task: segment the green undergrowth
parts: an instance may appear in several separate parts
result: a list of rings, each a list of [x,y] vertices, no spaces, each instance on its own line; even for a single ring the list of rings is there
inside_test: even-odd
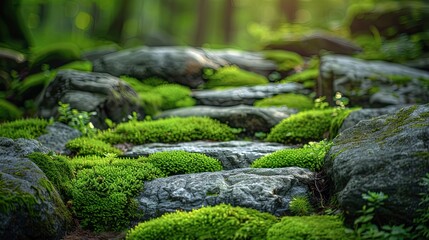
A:
[[[273,168],[292,167],[296,167],[307,168],[313,171],[317,171],[321,169],[324,163],[324,158],[326,154],[329,150],[332,144],[325,140],[318,143],[312,142],[303,146],[302,148],[290,149],[285,149],[279,150],[275,152],[264,156],[256,160],[252,163],[251,167],[256,168]]]
[[[312,88],[314,87],[319,74],[319,70],[317,69],[308,69],[301,72],[299,72],[285,78],[286,79],[281,80],[281,83],[288,83],[292,82],[301,83],[303,84],[305,88]]]
[[[313,108],[313,101],[311,98],[304,95],[289,93],[291,94],[281,94],[271,97],[260,100],[255,101],[254,106],[259,107],[281,106],[285,106],[289,108],[294,108],[298,110],[308,110]]]
[[[166,119],[143,121],[132,121],[118,124],[116,128],[102,132],[98,136],[99,139],[112,144],[121,143],[127,143],[140,144],[160,142],[165,143],[187,142],[191,141],[200,140],[225,141],[236,139],[236,130],[215,120],[205,117],[188,117],[184,118],[176,117]]]
[[[277,65],[277,70],[282,71],[288,71],[300,66],[304,64],[304,61],[302,57],[298,54],[294,52],[278,50],[266,50],[262,52],[264,56],[266,59],[274,61]]]
[[[212,158],[200,153],[191,153],[183,151],[169,151],[165,152],[160,152],[152,154],[147,157],[142,157],[138,159],[143,162],[147,162],[160,169],[164,174],[168,176],[180,174],[184,174],[204,172],[208,172],[221,171],[223,168],[219,160]]]
[[[66,148],[72,151],[72,154],[75,155],[79,156],[92,155],[103,156],[107,154],[114,154],[121,155],[122,151],[101,140],[89,138],[87,137],[81,137],[69,141],[66,145]]]
[[[23,114],[23,113],[18,107],[6,100],[0,98],[0,122],[5,121],[10,121],[21,118]]]
[[[12,211],[16,211],[18,209],[25,209],[29,214],[31,216],[35,214],[33,207],[37,202],[37,198],[33,195],[28,193],[24,193],[19,190],[19,187],[16,186],[16,181],[11,179],[2,173],[0,171],[0,213],[8,214]]]
[[[304,216],[311,215],[313,212],[314,214],[314,209],[309,200],[308,196],[295,196],[297,197],[293,197],[289,204],[289,208],[292,214],[298,216]]]
[[[137,239],[195,239],[266,239],[266,233],[271,226],[277,222],[277,218],[267,213],[262,213],[256,210],[246,208],[229,206],[229,205],[222,204],[212,207],[206,207],[188,212],[181,212],[169,213],[155,219],[145,222],[139,224],[128,232],[126,239],[132,240]]]
[[[22,138],[30,139],[34,139],[46,133],[46,127],[50,124],[47,120],[43,119],[33,118],[23,119],[2,123],[0,125],[0,137],[4,137],[13,139]]]
[[[218,70],[208,69],[205,70],[203,76],[208,81],[204,84],[204,88],[208,89],[229,87],[250,86],[259,85],[263,85],[268,83],[268,79],[261,75],[251,72],[243,70],[236,66],[227,66],[219,69]]]

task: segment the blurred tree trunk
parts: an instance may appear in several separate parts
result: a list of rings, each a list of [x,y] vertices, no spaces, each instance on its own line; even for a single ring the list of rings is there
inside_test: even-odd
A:
[[[116,13],[111,23],[108,28],[107,33],[105,37],[108,39],[113,41],[117,43],[120,43],[122,39],[122,35],[124,26],[126,21],[127,20],[130,13],[130,8],[132,5],[132,0],[121,0],[119,4],[119,8]]]
[[[19,10],[20,6],[20,0],[0,0],[0,43],[4,43],[15,50],[24,51],[28,50],[30,44],[30,40],[27,25],[24,24],[22,17]]]
[[[168,34],[173,35],[174,35],[176,22],[176,18],[179,13],[178,12],[178,8],[177,1],[173,0],[163,0],[163,4],[167,10],[168,13],[166,17],[166,23],[164,27],[165,30]]]
[[[93,2],[92,2],[90,10],[90,13],[93,19],[92,25],[90,29],[90,32],[91,36],[98,37],[102,35],[102,31],[100,28],[102,24],[100,22],[100,9],[97,3]]]
[[[233,22],[234,18],[234,5],[233,0],[225,0],[224,11],[225,16],[223,20],[224,39],[224,43],[226,44],[230,44],[232,42],[233,38],[234,31],[233,30],[234,26]]]
[[[204,42],[206,34],[207,24],[207,20],[209,16],[208,17],[209,1],[207,0],[199,0],[198,3],[197,13],[198,13],[197,19],[197,23],[194,42],[195,46],[201,46]]]
[[[299,0],[279,0],[279,10],[280,10],[282,15],[286,17],[286,18],[289,23],[293,23],[296,21],[298,8],[299,8]]]

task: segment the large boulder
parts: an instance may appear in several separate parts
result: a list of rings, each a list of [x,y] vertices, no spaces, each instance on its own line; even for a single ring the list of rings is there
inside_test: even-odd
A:
[[[314,180],[314,174],[306,169],[292,167],[290,168],[264,169],[256,169],[248,168],[217,172],[211,172],[173,176],[165,178],[160,178],[145,183],[144,190],[138,198],[139,205],[144,214],[142,220],[153,218],[168,212],[173,212],[177,210],[185,210],[187,211],[205,206],[213,206],[222,203],[226,203],[235,206],[247,207],[281,216],[289,212],[289,203],[294,196],[309,194],[308,184]]]
[[[115,122],[121,122],[127,119],[127,115],[132,115],[133,112],[137,112],[143,118],[144,114],[138,103],[138,95],[129,85],[118,78],[104,73],[98,73],[84,72],[73,70],[63,70],[58,72],[55,78],[47,87],[42,94],[39,106],[39,115],[45,118],[56,117],[58,114],[58,102],[69,103],[71,108],[81,111],[92,112],[97,114],[91,117],[91,122],[97,127],[106,127],[104,120],[108,118]]]
[[[155,119],[163,118],[176,117],[205,116],[215,119],[230,126],[230,127],[243,129],[241,134],[249,136],[254,136],[255,133],[260,132],[269,132],[271,128],[278,124],[279,122],[293,114],[297,113],[297,110],[284,107],[275,107],[259,108],[257,107],[240,105],[240,106],[225,107],[207,106],[199,106],[169,110],[163,112],[155,117]]]
[[[361,195],[369,191],[385,193],[389,196],[384,205],[380,210],[381,214],[379,217],[384,223],[411,224],[419,206],[420,198],[419,193],[426,191],[419,183],[429,170],[429,104],[424,105],[406,107],[395,113],[362,121],[353,127],[346,129],[333,140],[333,145],[326,157],[326,172],[333,182],[332,190],[349,223],[359,215],[359,211],[365,203]]]
[[[421,103],[425,103],[429,102],[429,73],[397,64],[380,61],[367,61],[346,56],[338,55],[328,55],[322,57],[320,66],[319,83],[321,90],[320,95],[329,97],[333,92],[340,92],[350,99],[351,105],[358,105],[366,107],[381,107],[389,105],[397,105]]]
[[[124,50],[109,54],[97,59],[93,63],[93,70],[96,72],[103,72],[111,74],[115,76],[120,76],[125,75],[139,79],[143,79],[151,77],[158,77],[173,83],[177,83],[194,88],[204,83],[204,79],[202,77],[203,69],[207,68],[216,69],[229,63],[224,60],[213,56],[209,57],[203,50],[189,47],[140,47],[138,48]]]
[[[21,139],[13,140],[5,138],[0,138],[0,233],[0,239],[8,239],[12,240],[17,239],[62,239],[71,223],[71,219],[70,214],[62,201],[60,196],[46,176],[34,163],[25,156],[33,152],[48,152],[48,150],[35,140],[31,140]]]
[[[46,129],[47,133],[38,137],[37,140],[50,150],[55,152],[58,154],[70,155],[70,150],[65,147],[66,143],[71,140],[79,137],[83,134],[80,131],[69,126],[59,122],[55,122],[55,123],[48,125]]]
[[[196,141],[192,142],[186,142],[173,144],[157,143],[153,143],[135,146],[124,154],[124,157],[132,157],[147,156],[154,153],[159,152],[180,150],[188,152],[201,153],[219,160],[222,165],[224,170],[230,170],[238,168],[248,168],[253,161],[267,154],[283,149],[287,148],[287,146],[281,144],[273,143],[241,141],[215,142]]]
[[[309,92],[304,88],[302,84],[296,83],[287,83],[283,84],[272,84],[255,86],[241,87],[231,89],[223,90],[208,90],[194,91],[191,96],[197,100],[197,105],[221,106],[226,107],[226,106],[245,105],[252,105],[257,100],[267,98],[276,95],[284,93],[297,93],[308,94]]]

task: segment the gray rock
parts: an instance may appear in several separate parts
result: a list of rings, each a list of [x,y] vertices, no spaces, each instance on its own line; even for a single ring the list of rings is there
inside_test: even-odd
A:
[[[367,61],[346,56],[336,55],[328,55],[321,58],[320,75],[322,82],[326,82],[333,81],[333,89],[327,89],[324,91],[340,92],[350,99],[351,104],[367,107],[381,107],[389,105],[397,105],[421,103],[425,103],[429,102],[429,90],[426,84],[424,84],[422,79],[429,80],[429,73],[397,64],[380,61]]]
[[[98,59],[93,62],[93,70],[96,72],[103,72],[111,74],[115,76],[127,75],[139,79],[143,79],[151,77],[160,77],[170,82],[177,83],[194,88],[204,83],[202,76],[202,72],[204,68],[209,68],[216,69],[224,65],[228,65],[228,62],[220,58],[210,57],[202,50],[189,47],[139,47],[139,48],[124,50],[106,55]]]
[[[70,154],[70,150],[68,150],[65,146],[66,143],[71,140],[79,137],[82,135],[80,131],[76,129],[69,127],[69,126],[59,122],[56,122],[47,126],[47,131],[48,133],[41,136],[36,139],[49,149],[59,154],[63,154],[67,155]]]
[[[181,150],[188,152],[201,153],[219,160],[222,165],[224,170],[229,170],[239,168],[245,168],[249,167],[253,161],[265,155],[289,147],[284,145],[275,143],[252,142],[244,141],[214,142],[197,141],[193,142],[187,142],[174,144],[154,143],[136,146],[135,146],[123,155],[127,157],[132,157],[147,156],[152,153],[168,151]]]
[[[289,203],[294,196],[309,194],[307,184],[314,179],[314,174],[308,170],[294,167],[291,168],[263,169],[254,169],[250,168],[227,171],[180,175],[156,179],[145,183],[145,187],[143,192],[138,198],[139,205],[144,213],[143,220],[156,217],[168,212],[173,212],[177,210],[189,210],[225,203],[235,206],[247,207],[281,216],[288,213]]]
[[[279,122],[293,114],[297,113],[297,110],[284,107],[273,107],[261,108],[241,105],[239,106],[226,107],[206,106],[199,106],[169,110],[163,112],[155,117],[155,119],[173,117],[206,116],[217,120],[234,128],[243,128],[242,135],[253,136],[257,132],[269,132],[271,128],[278,124]]]
[[[247,105],[253,105],[254,101],[284,93],[297,93],[308,94],[309,92],[304,88],[302,84],[296,83],[287,83],[285,84],[272,84],[256,86],[246,87],[241,87],[225,90],[210,90],[194,91],[191,96],[196,99],[198,105],[220,106],[224,106]]]
[[[97,127],[106,127],[104,120],[108,118],[115,122],[120,122],[124,120],[135,111],[140,114],[140,117],[144,117],[144,114],[138,103],[138,95],[128,84],[117,78],[108,74],[100,73],[91,73],[72,70],[63,70],[58,72],[56,77],[47,87],[42,94],[41,102],[39,105],[39,115],[45,118],[48,118],[57,116],[58,102],[69,103],[71,107],[80,111],[93,112],[97,114],[91,117],[91,122]]]
[[[426,191],[419,183],[429,170],[429,104],[424,105],[407,107],[395,113],[367,120],[361,121],[353,127],[346,129],[334,139],[334,143],[326,157],[326,171],[332,182],[333,195],[337,196],[339,205],[344,211],[347,221],[351,223],[365,202],[360,195],[370,191],[377,192],[383,192],[389,196],[381,210],[380,218],[386,223],[403,224],[412,224],[412,220],[416,215],[416,210],[420,201],[420,193]]]
[[[48,150],[35,140],[20,139],[14,140],[4,138],[0,138],[0,191],[2,198],[0,208],[0,239],[62,239],[71,223],[71,217],[60,196],[46,177],[44,173],[30,160],[24,157],[28,154],[35,152],[48,152]]]

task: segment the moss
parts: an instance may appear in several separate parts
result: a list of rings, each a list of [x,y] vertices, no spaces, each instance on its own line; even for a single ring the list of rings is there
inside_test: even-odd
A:
[[[102,132],[98,137],[100,139],[113,144],[120,143],[126,143],[141,144],[159,142],[167,143],[184,142],[199,140],[226,141],[231,140],[235,138],[234,130],[226,125],[212,119],[205,117],[189,117],[183,118],[175,117],[171,118],[151,121],[145,121],[139,122],[133,121],[119,124],[115,129]]]
[[[411,82],[412,78],[413,77],[408,76],[398,75],[389,75],[388,78],[392,83],[399,85],[404,85],[410,82]]]
[[[235,66],[227,66],[221,68],[217,70],[207,69],[204,73],[204,77],[209,80],[204,84],[204,88],[213,89],[211,88],[226,87],[232,87],[247,86],[262,85],[268,83],[268,79],[261,75],[243,70]]]
[[[147,158],[141,158],[142,162],[147,162],[160,169],[164,174],[168,176],[172,175],[205,172],[210,172],[219,171],[223,169],[221,164],[218,160],[199,153],[191,153],[183,151],[169,151],[165,152],[160,152],[149,155]]]
[[[49,123],[47,120],[34,118],[32,119],[24,119],[7,122],[0,124],[0,136],[9,138],[14,139],[20,138],[33,139],[38,137],[46,133],[46,128]]]
[[[313,171],[316,171],[321,169],[324,163],[324,157],[331,147],[331,143],[324,141],[320,141],[322,142],[308,144],[301,148],[293,149],[285,149],[279,150],[275,152],[264,156],[256,160],[252,163],[251,167],[256,168],[271,168],[294,167],[298,167],[307,168]]]
[[[410,124],[415,121],[419,121],[419,118],[411,119],[410,120],[410,115],[417,109],[417,105],[401,109],[400,111],[393,115],[386,118],[386,124],[385,122],[386,127],[382,131],[377,139],[377,141],[382,143],[387,138],[392,136],[401,131],[402,131],[403,126],[407,124]]]
[[[332,139],[336,137],[340,128],[341,128],[342,124],[347,117],[354,111],[360,110],[357,108],[353,108],[355,109],[346,109],[338,110],[335,112],[336,116],[332,119],[329,132],[329,138]]]
[[[38,203],[36,197],[31,194],[21,192],[18,187],[7,179],[3,177],[3,173],[0,172],[0,212],[7,214],[13,211],[18,211],[28,212],[32,216],[36,214],[34,210],[34,205]]]
[[[166,214],[159,218],[141,223],[127,233],[126,239],[132,240],[137,239],[206,239],[265,239],[267,230],[277,221],[276,217],[266,213],[261,213],[255,210],[222,204],[214,207],[206,207],[188,212],[178,212]]]
[[[294,108],[300,110],[308,110],[313,108],[313,100],[310,98],[306,96],[298,94],[282,94],[260,100],[259,100],[254,103],[254,106],[259,107],[280,106],[285,106],[290,108]]]
[[[345,240],[354,239],[354,236],[346,233],[346,229],[343,225],[341,220],[335,216],[294,216],[292,217],[286,217],[282,218],[281,222],[273,225],[268,231],[267,236],[267,240],[278,240],[282,239],[287,240],[316,239],[330,239],[334,240],[343,239]]]
[[[314,211],[313,207],[311,205],[307,196],[295,196],[297,197],[293,197],[289,204],[289,208],[292,213],[293,214],[299,216],[304,216],[312,214]]]
[[[71,69],[80,71],[91,72],[93,67],[92,63],[89,61],[76,61],[69,63],[62,66],[57,69]]]
[[[153,86],[157,86],[162,85],[169,84],[169,82],[165,80],[158,77],[151,77],[149,78],[143,79],[141,82],[146,85]]]
[[[155,94],[159,94],[162,98],[161,110],[165,110],[183,107],[187,107],[195,105],[196,101],[191,97],[191,90],[187,87],[176,84],[168,84],[166,85],[161,85],[156,87],[151,91]]]
[[[22,117],[22,112],[18,107],[6,100],[2,99],[0,99],[0,122],[3,121],[9,121],[17,119]]]
[[[53,44],[46,46],[42,48],[38,48],[32,49],[32,53],[30,59],[30,63],[31,69],[37,70],[41,70],[43,65],[50,65],[51,69],[57,67],[69,62],[75,61],[80,59],[80,52],[79,48],[75,45],[70,43],[56,43],[58,44]]]
[[[139,93],[143,93],[148,92],[153,89],[153,86],[148,85],[144,84],[140,81],[138,79],[126,76],[121,76],[120,79],[124,81],[130,85],[135,91]]]
[[[73,154],[80,156],[91,155],[103,156],[110,153],[113,154],[118,154],[118,155],[122,154],[122,151],[118,149],[113,147],[109,144],[101,140],[89,138],[87,137],[81,137],[69,141],[66,145],[66,149],[67,148],[73,152]]]
[[[267,50],[262,52],[264,55],[266,59],[274,61],[277,65],[277,70],[282,71],[288,71],[293,69],[299,66],[303,65],[304,61],[302,57],[298,54],[294,52],[278,50]]]
[[[289,83],[293,82],[300,83],[304,84],[304,87],[308,88],[312,88],[314,87],[319,74],[319,70],[317,69],[308,69],[301,72],[299,72],[285,78],[286,79],[281,80],[281,83]]]

